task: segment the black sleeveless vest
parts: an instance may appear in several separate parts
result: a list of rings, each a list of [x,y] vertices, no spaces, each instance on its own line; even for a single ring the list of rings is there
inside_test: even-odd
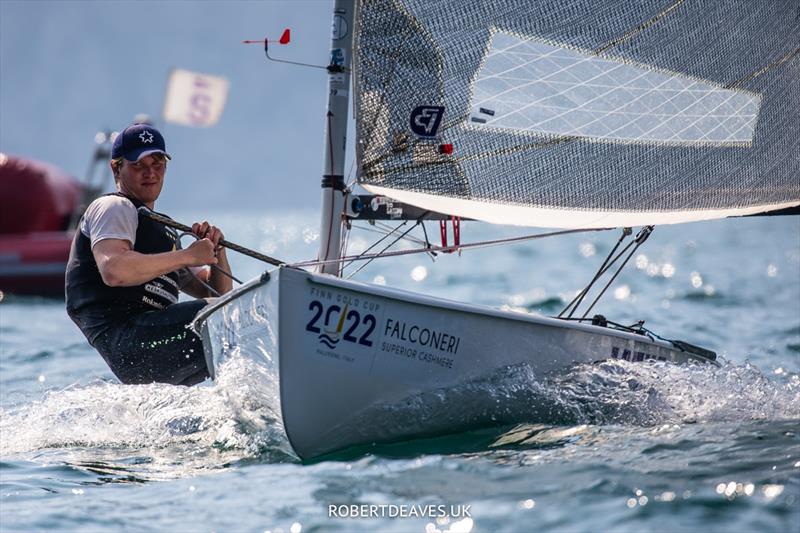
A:
[[[94,336],[85,329],[92,330],[92,334],[101,326],[131,315],[155,309],[163,309],[177,301],[179,290],[179,277],[177,272],[171,272],[137,286],[125,287],[110,287],[103,282],[91,249],[90,239],[77,228],[71,247],[69,260],[67,265],[65,282],[67,311],[92,342]],[[179,247],[176,235],[169,229],[145,216],[138,215],[138,223],[133,250],[145,254],[151,254],[171,251]],[[105,196],[115,195],[126,198],[138,209],[144,203],[119,193],[111,193]]]

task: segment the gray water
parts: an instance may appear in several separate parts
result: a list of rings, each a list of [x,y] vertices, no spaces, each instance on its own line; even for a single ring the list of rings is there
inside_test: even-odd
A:
[[[800,526],[800,221],[796,217],[747,219],[658,228],[595,310],[623,324],[645,319],[647,326],[666,337],[682,339],[718,351],[721,368],[615,362],[579,367],[541,381],[522,374],[505,376],[503,394],[517,394],[531,409],[514,424],[430,439],[343,451],[321,461],[303,464],[294,455],[281,428],[267,417],[272,380],[243,361],[233,361],[217,381],[189,389],[163,385],[121,386],[66,316],[62,302],[7,296],[0,304],[0,530],[276,531],[599,531],[797,531]],[[554,315],[591,276],[617,238],[614,232],[570,236],[431,259],[417,255],[372,263],[355,278],[475,303]],[[270,215],[218,213],[212,217],[232,240],[293,262],[315,256],[317,213],[293,211]],[[330,506],[363,505],[383,506],[385,516],[355,519],[329,516]],[[464,224],[462,242],[518,233],[522,231]],[[442,506],[452,517],[388,516],[427,505]],[[242,279],[256,276],[263,267],[250,259],[236,257],[233,267]],[[350,245],[363,250],[373,234],[354,230]],[[175,218],[190,222],[193,213],[174,213]]]

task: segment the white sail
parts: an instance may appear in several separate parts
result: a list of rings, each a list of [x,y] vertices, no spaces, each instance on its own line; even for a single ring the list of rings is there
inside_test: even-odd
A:
[[[634,5],[622,0],[564,2],[515,0],[494,3],[441,0],[363,0],[360,5],[355,64],[359,183],[369,190],[425,209],[496,223],[551,227],[592,228],[677,223],[766,212],[800,205],[800,84],[800,27],[796,24],[797,0],[755,3],[644,1]]]
[[[388,196],[398,201],[430,211],[444,213],[455,213],[462,217],[495,224],[538,227],[555,227],[569,229],[630,227],[635,226],[672,224],[710,220],[729,217],[753,215],[795,207],[797,202],[724,209],[673,211],[624,211],[616,212],[596,210],[575,210],[532,207],[495,202],[489,203],[485,202],[369,185],[363,185],[366,189],[377,195]]]

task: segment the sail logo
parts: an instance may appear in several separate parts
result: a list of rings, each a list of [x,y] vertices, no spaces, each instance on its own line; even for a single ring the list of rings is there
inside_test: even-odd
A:
[[[410,127],[413,133],[421,137],[435,137],[438,131],[444,112],[444,106],[418,106],[412,112],[410,118]]]
[[[320,344],[333,349],[341,342],[353,343],[360,346],[371,347],[373,343],[371,337],[377,323],[375,316],[371,314],[362,315],[357,310],[349,308],[349,304],[345,304],[343,309],[338,305],[331,305],[326,308],[319,300],[312,300],[309,305],[308,310],[312,312],[312,316],[305,328],[306,331],[316,334]]]
[[[331,49],[330,64],[332,66],[343,67],[345,63],[345,52],[342,48]]]

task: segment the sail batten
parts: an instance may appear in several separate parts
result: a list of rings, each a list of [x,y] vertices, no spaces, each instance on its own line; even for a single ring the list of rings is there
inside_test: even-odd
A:
[[[356,38],[356,109],[360,184],[372,191],[423,208],[491,222],[556,227],[602,227],[681,222],[751,214],[800,205],[800,55],[794,53],[800,40],[800,1],[752,2],[687,2],[600,0],[563,4],[557,0],[488,2],[444,0],[362,0]]]

